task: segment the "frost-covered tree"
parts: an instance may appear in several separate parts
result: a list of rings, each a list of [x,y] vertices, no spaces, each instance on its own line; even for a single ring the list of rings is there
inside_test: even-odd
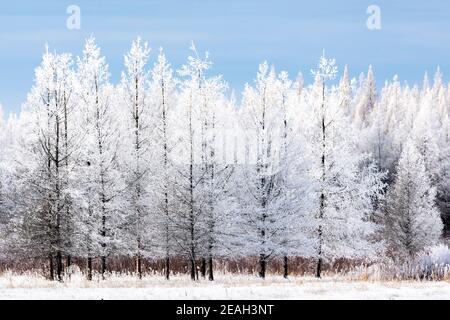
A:
[[[15,156],[17,155],[16,148],[18,144],[21,128],[16,115],[11,113],[6,121],[2,118],[0,129],[0,238],[0,259],[23,258],[25,250],[18,249],[19,242],[17,239],[21,229],[15,220],[19,211],[17,207],[21,205],[20,199],[21,199],[19,192],[17,192],[17,186],[15,173],[16,165]]]
[[[223,254],[222,233],[227,233],[222,224],[225,219],[223,203],[224,195],[227,189],[226,184],[230,171],[224,160],[225,155],[220,152],[220,145],[219,134],[224,128],[223,117],[230,116],[223,111],[226,101],[223,95],[225,85],[220,77],[208,77],[206,73],[212,65],[207,53],[204,58],[199,56],[193,43],[191,49],[193,54],[179,72],[182,77],[181,88],[177,106],[174,114],[178,113],[178,119],[174,121],[176,129],[175,139],[178,143],[171,157],[176,169],[174,191],[175,195],[173,219],[173,236],[176,241],[177,252],[188,258],[191,280],[197,280],[199,270],[204,278],[207,271],[209,280],[213,280],[213,258]]]
[[[437,196],[436,198],[438,207],[439,207],[444,225],[444,235],[448,236],[450,229],[450,120],[448,114],[444,120],[441,128],[442,134],[440,141],[439,157],[438,162],[439,171],[439,178],[437,181]]]
[[[401,125],[404,118],[401,114],[397,114],[394,110],[398,110],[403,106],[401,96],[401,88],[396,75],[392,82],[387,82],[382,90],[381,97],[379,102],[369,115],[369,123],[367,128],[356,127],[361,134],[360,145],[361,151],[370,153],[376,162],[377,166],[380,171],[387,172],[386,180],[389,184],[392,181],[395,170],[395,164],[398,160],[401,150],[401,146],[404,142],[405,126]],[[410,126],[406,126],[408,129]]]
[[[203,103],[202,94],[205,78],[205,72],[209,69],[211,64],[208,52],[203,59],[198,54],[193,43],[191,49],[194,56],[189,56],[188,61],[178,72],[183,79],[181,86],[180,99],[178,107],[182,116],[178,124],[178,138],[180,143],[177,149],[178,153],[179,180],[177,190],[179,207],[176,218],[177,222],[174,231],[179,252],[188,258],[189,262],[190,278],[195,281],[198,277],[197,260],[201,250],[202,241],[204,241],[204,226],[198,191],[203,178],[206,173],[202,165],[202,141],[201,130],[202,124],[201,115]]]
[[[128,224],[127,228],[129,235],[133,240],[129,243],[132,254],[136,260],[136,270],[138,277],[142,278],[142,259],[148,251],[148,245],[145,231],[149,216],[147,201],[147,188],[151,154],[150,136],[153,130],[148,95],[149,78],[146,67],[150,51],[147,43],[142,43],[140,37],[132,43],[130,51],[125,56],[125,62],[126,71],[122,73],[120,88],[125,117],[125,134],[123,138],[126,143],[123,154],[127,169],[128,201]]]
[[[388,194],[385,221],[385,236],[390,254],[394,257],[403,258],[412,258],[427,246],[435,244],[440,238],[443,227],[439,212],[435,205],[436,189],[431,186],[430,179],[426,171],[423,158],[415,146],[411,139],[405,145],[398,164],[395,182]]]
[[[276,175],[277,193],[276,199],[280,230],[275,236],[278,247],[275,254],[283,259],[283,276],[287,279],[289,271],[288,256],[311,257],[312,244],[309,231],[313,225],[310,203],[308,196],[310,182],[308,174],[307,153],[307,145],[300,133],[303,127],[307,112],[306,108],[299,108],[305,102],[300,99],[300,105],[293,90],[294,88],[286,72],[280,72],[275,84],[275,94],[279,115],[278,120],[279,134],[279,163]],[[303,90],[307,94],[309,90]]]
[[[205,278],[207,266],[208,272],[208,278],[211,282],[214,278],[213,273],[213,258],[219,256],[223,239],[222,235],[224,231],[223,226],[225,215],[222,215],[224,195],[227,191],[227,181],[230,175],[230,168],[224,160],[220,158],[220,154],[226,152],[226,150],[221,150],[218,138],[219,133],[225,122],[224,116],[229,116],[223,112],[226,104],[225,99],[223,95],[226,85],[222,80],[220,76],[205,79],[201,92],[202,105],[201,132],[201,169],[203,173],[201,179],[199,188],[202,195],[199,200],[202,211],[202,218],[204,226],[205,239],[202,243],[201,275]]]
[[[292,156],[290,152],[289,135],[291,128],[288,122],[288,95],[291,85],[286,73],[282,73],[277,77],[275,71],[269,69],[267,63],[262,63],[259,67],[254,87],[247,85],[243,93],[241,120],[242,129],[247,139],[247,154],[248,160],[240,171],[245,192],[240,192],[237,198],[241,207],[238,211],[240,218],[240,226],[241,242],[237,242],[243,249],[241,254],[259,256],[259,276],[264,278],[266,274],[267,262],[273,257],[282,256],[284,261],[286,273],[287,273],[287,255],[291,253],[289,249],[290,242],[289,233],[290,226],[294,225],[295,210],[286,202],[291,196],[290,190],[287,190],[287,169]]]
[[[154,214],[154,224],[155,228],[151,229],[154,233],[154,243],[156,255],[164,258],[164,272],[167,280],[170,276],[170,259],[175,253],[175,241],[173,233],[174,221],[174,194],[173,190],[176,182],[174,181],[175,169],[171,154],[176,143],[173,139],[174,121],[175,114],[173,113],[177,102],[175,82],[173,78],[173,72],[169,63],[162,49],[161,48],[158,57],[151,72],[151,80],[150,89],[152,116],[154,120],[155,129],[151,137],[153,145],[156,147],[153,153],[153,161],[154,165],[151,170],[149,189],[152,201],[151,208]]]
[[[373,109],[376,103],[377,98],[377,94],[375,80],[373,71],[372,66],[369,66],[367,77],[363,80],[362,85],[357,93],[355,111],[355,123],[361,127],[367,126],[367,118],[369,114]]]
[[[21,231],[23,249],[30,253],[37,254],[41,257],[47,257],[49,262],[49,278],[54,279],[54,265],[56,265],[56,278],[61,281],[63,274],[62,255],[67,252],[67,245],[70,235],[66,233],[70,228],[70,219],[66,216],[67,211],[69,191],[67,180],[69,174],[66,162],[68,156],[75,147],[74,143],[69,145],[64,136],[65,130],[65,122],[73,85],[73,73],[71,69],[71,56],[67,54],[60,55],[51,53],[47,50],[43,57],[41,66],[36,69],[35,85],[28,97],[22,121],[24,121],[21,134],[20,146],[17,150],[16,179],[17,187],[24,196],[16,208],[16,221]]]
[[[347,115],[351,114],[352,93],[351,81],[350,81],[348,69],[347,64],[344,69],[343,75],[339,83],[339,102],[341,106],[345,111]]]
[[[113,88],[108,83],[108,67],[93,37],[90,37],[86,42],[82,57],[78,59],[78,84],[76,92],[78,98],[80,111],[79,120],[82,128],[83,148],[77,154],[76,172],[79,193],[78,198],[79,203],[77,221],[78,222],[76,245],[80,255],[87,257],[88,279],[92,280],[92,259],[100,256],[101,264],[101,273],[104,278],[107,266],[106,258],[118,248],[123,247],[123,235],[120,230],[124,223],[122,213],[124,208],[121,207],[122,193],[124,189],[123,176],[119,166],[119,150],[120,134],[117,113],[112,102]]]
[[[322,55],[317,70],[312,71],[315,79],[312,95],[312,114],[308,120],[309,126],[305,128],[308,138],[311,156],[310,161],[313,187],[311,197],[316,218],[316,230],[315,256],[317,260],[316,277],[320,277],[324,259],[329,260],[339,257],[354,258],[372,256],[377,248],[371,238],[377,228],[370,219],[373,211],[373,197],[378,195],[382,187],[380,176],[376,171],[373,164],[363,166],[364,162],[371,161],[365,155],[358,152],[348,121],[338,103],[334,90],[328,91],[325,80],[333,79],[337,71],[334,59],[327,59]]]

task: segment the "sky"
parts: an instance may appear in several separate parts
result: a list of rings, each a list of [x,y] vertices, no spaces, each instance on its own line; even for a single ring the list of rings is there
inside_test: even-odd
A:
[[[222,74],[232,90],[241,91],[245,83],[253,81],[259,64],[265,60],[274,65],[277,71],[287,70],[293,79],[300,70],[308,83],[312,81],[311,72],[324,48],[327,55],[335,58],[342,72],[344,65],[348,65],[351,76],[357,78],[361,72],[366,72],[369,65],[373,66],[378,87],[398,73],[401,81],[407,81],[411,84],[420,83],[426,69],[432,75],[439,64],[447,82],[450,78],[450,0],[413,0],[343,0],[339,1],[327,0],[302,1],[296,0],[146,0],[34,1],[33,0],[0,1],[0,103],[6,112],[19,112],[33,83],[34,70],[40,63],[46,42],[52,51],[69,52],[76,56],[81,54],[85,38],[94,35],[109,63],[112,83],[117,83],[123,68],[123,56],[129,48],[132,40],[139,36],[148,42],[152,49],[150,67],[156,58],[159,47],[163,47],[174,69],[179,68],[186,60],[192,40],[199,51],[208,51],[213,62],[212,74]],[[366,23],[370,15],[366,12],[369,5],[376,5],[380,8],[381,30],[368,30]],[[66,23],[70,15],[66,12],[69,5],[77,5],[80,9],[80,29],[68,29]]]

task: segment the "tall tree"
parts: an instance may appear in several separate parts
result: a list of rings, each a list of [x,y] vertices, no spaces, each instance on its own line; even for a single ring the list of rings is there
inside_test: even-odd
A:
[[[425,165],[423,158],[418,151],[411,139],[405,145],[398,164],[396,178],[395,182],[388,194],[387,201],[387,208],[385,220],[385,237],[392,255],[397,257],[406,258],[412,258],[427,246],[435,244],[439,238],[443,227],[439,212],[436,208],[435,203],[436,189],[431,186],[430,180],[426,172]]]
[[[284,184],[281,166],[286,163],[287,133],[288,135],[286,106],[287,102],[287,92],[290,85],[287,81],[286,74],[282,74],[278,81],[274,69],[270,70],[266,62],[259,66],[254,88],[246,85],[243,93],[241,122],[243,131],[251,144],[247,144],[246,158],[248,158],[242,171],[246,193],[239,194],[238,198],[242,206],[240,213],[242,222],[241,239],[245,244],[240,244],[245,247],[244,254],[255,255],[259,256],[259,276],[265,279],[268,260],[282,252],[279,248],[280,242],[284,242],[282,235],[286,230],[286,220],[289,215],[289,210],[281,207],[283,201],[280,201],[283,192]],[[288,252],[284,251],[284,256]]]
[[[317,70],[313,71],[315,82],[312,94],[313,98],[312,114],[309,121],[313,127],[305,128],[310,146],[311,158],[311,172],[313,180],[312,200],[316,218],[317,231],[315,244],[317,261],[315,275],[320,278],[324,259],[331,260],[337,257],[357,257],[373,255],[377,247],[370,238],[377,228],[370,219],[373,209],[373,197],[379,195],[382,185],[380,180],[381,176],[377,173],[373,164],[365,166],[362,165],[370,160],[356,149],[356,145],[352,138],[353,134],[348,121],[339,105],[336,92],[326,90],[326,80],[333,79],[337,71],[334,59],[328,59],[322,54]]]
[[[191,279],[195,281],[198,277],[197,262],[205,236],[204,211],[200,190],[206,175],[206,171],[204,159],[205,154],[204,127],[204,118],[202,114],[205,104],[204,90],[206,89],[206,77],[205,73],[211,66],[208,52],[203,59],[198,54],[194,44],[190,46],[194,56],[188,57],[188,62],[179,71],[180,76],[184,77],[181,89],[179,106],[183,116],[179,126],[179,139],[181,143],[179,147],[180,157],[178,168],[180,180],[177,190],[180,205],[182,209],[177,212],[177,226],[175,231],[175,236],[178,240],[177,244],[182,253],[188,257],[189,261]]]
[[[54,262],[56,266],[56,278],[62,282],[63,272],[62,254],[67,250],[66,244],[68,236],[65,232],[68,226],[68,222],[64,214],[68,205],[67,200],[67,171],[66,160],[72,146],[65,145],[64,130],[65,112],[67,112],[68,100],[73,89],[72,64],[71,56],[67,54],[52,54],[47,49],[40,67],[36,68],[36,75],[35,84],[27,99],[27,110],[31,126],[24,130],[24,138],[21,150],[22,155],[18,169],[21,175],[20,182],[22,188],[26,188],[29,193],[20,209],[23,216],[23,224],[22,229],[29,245],[40,247],[31,249],[41,253],[49,258],[49,278],[54,279]]]
[[[92,280],[92,258],[99,256],[101,261],[101,274],[104,279],[107,267],[106,259],[118,245],[118,230],[122,224],[120,210],[121,191],[124,189],[122,175],[120,171],[118,158],[120,135],[118,123],[118,115],[111,102],[112,88],[108,83],[108,67],[93,37],[90,37],[86,42],[82,57],[78,59],[78,83],[77,92],[81,112],[80,121],[82,125],[83,149],[78,153],[77,162],[77,175],[81,196],[80,203],[79,232],[82,238],[77,241],[83,255],[87,257],[88,263],[88,279]]]
[[[218,133],[221,126],[223,126],[223,119],[224,113],[220,112],[224,105],[224,101],[223,92],[226,86],[220,77],[213,77],[205,79],[201,92],[201,107],[202,113],[201,122],[201,139],[202,143],[201,150],[201,165],[202,175],[200,183],[201,198],[200,203],[203,212],[202,219],[204,224],[205,236],[202,251],[203,255],[201,263],[201,268],[202,276],[205,277],[206,273],[206,264],[208,271],[208,278],[210,281],[214,280],[213,269],[213,257],[217,256],[221,233],[222,220],[219,210],[219,203],[222,193],[226,193],[226,181],[228,180],[230,173],[229,167],[219,157],[219,152]]]
[[[148,221],[148,211],[146,203],[147,193],[146,188],[148,183],[150,142],[149,138],[151,135],[151,115],[149,106],[148,95],[149,78],[146,66],[150,51],[147,43],[142,43],[140,37],[132,43],[130,51],[125,56],[125,64],[126,70],[122,75],[120,90],[121,89],[124,104],[128,112],[127,133],[129,148],[127,156],[129,165],[128,170],[129,198],[129,232],[134,241],[132,250],[134,253],[136,264],[136,273],[140,279],[142,276],[142,261],[147,249],[145,241],[145,226]]]
[[[375,79],[373,71],[372,66],[370,66],[367,74],[367,78],[365,78],[359,91],[357,95],[357,100],[355,110],[355,122],[361,127],[365,127],[368,123],[367,118],[369,114],[373,109],[376,103],[377,95]]]
[[[152,138],[152,142],[158,147],[156,154],[152,155],[154,165],[151,171],[150,183],[152,186],[151,191],[153,202],[152,210],[156,213],[155,218],[155,227],[154,232],[157,239],[156,244],[158,253],[162,255],[165,261],[164,268],[164,273],[167,280],[170,278],[170,260],[174,252],[175,243],[173,237],[173,223],[174,216],[172,207],[174,182],[173,180],[174,172],[174,165],[172,161],[171,153],[174,146],[173,136],[174,122],[172,118],[175,116],[173,113],[176,102],[176,91],[175,82],[173,78],[173,72],[162,49],[161,48],[158,57],[151,72],[151,80],[150,91],[153,104],[152,109],[156,129]]]

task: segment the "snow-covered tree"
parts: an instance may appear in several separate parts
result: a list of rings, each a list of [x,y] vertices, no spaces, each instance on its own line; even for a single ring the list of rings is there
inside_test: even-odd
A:
[[[70,235],[66,233],[70,228],[71,221],[66,214],[68,205],[69,189],[67,177],[69,174],[66,160],[68,156],[76,146],[68,143],[64,136],[66,131],[65,122],[73,89],[73,73],[71,69],[72,60],[70,55],[49,53],[48,48],[43,57],[41,66],[36,69],[35,85],[28,97],[22,121],[27,121],[22,128],[20,146],[16,155],[18,160],[16,173],[18,188],[24,196],[17,206],[17,218],[22,217],[16,222],[20,225],[23,242],[23,249],[49,259],[49,278],[54,279],[54,264],[56,264],[56,275],[58,280],[62,281],[63,271],[62,255],[67,252],[67,245]]]
[[[376,103],[377,98],[377,94],[375,80],[373,71],[372,66],[370,66],[367,74],[367,78],[365,78],[359,91],[356,98],[355,115],[355,123],[361,127],[367,126],[367,118],[369,114],[373,109]]]
[[[208,52],[203,59],[198,54],[193,43],[191,49],[194,56],[189,56],[188,61],[178,72],[183,79],[181,86],[180,98],[177,110],[181,116],[178,125],[177,135],[180,142],[177,148],[178,171],[179,171],[177,192],[178,202],[178,210],[176,214],[177,225],[174,232],[179,252],[188,258],[191,279],[195,281],[198,277],[197,263],[205,233],[204,228],[203,210],[200,205],[200,195],[198,191],[206,173],[202,163],[202,148],[203,144],[201,132],[202,124],[202,109],[204,101],[202,94],[206,77],[205,72],[209,69],[211,64]]]
[[[290,253],[290,228],[295,225],[295,211],[287,199],[291,200],[292,192],[287,189],[288,169],[292,156],[290,142],[292,138],[290,132],[292,128],[288,120],[288,97],[291,85],[286,73],[281,73],[278,78],[274,70],[270,70],[267,63],[260,64],[254,87],[247,85],[243,93],[241,120],[242,129],[249,143],[247,152],[249,160],[240,171],[243,180],[241,184],[246,192],[240,192],[237,198],[241,208],[237,211],[240,216],[241,236],[237,242],[242,248],[242,254],[259,256],[259,276],[264,278],[266,274],[267,262],[273,257],[282,256],[287,274],[287,257]]]
[[[221,145],[219,141],[219,135],[227,123],[227,119],[230,115],[226,113],[226,100],[223,94],[226,86],[221,77],[219,76],[205,79],[202,92],[203,103],[202,107],[203,111],[202,128],[202,166],[205,174],[201,180],[203,216],[205,232],[205,239],[202,250],[204,258],[202,260],[201,271],[203,276],[205,276],[206,270],[206,263],[208,268],[208,278],[211,282],[214,278],[213,273],[213,259],[221,255],[223,243],[224,223],[225,215],[222,214],[224,202],[226,203],[227,188],[228,188],[227,182],[231,173],[231,168],[226,161],[226,159],[219,157],[227,152],[226,145]]]
[[[310,152],[310,170],[312,177],[312,190],[311,199],[316,217],[316,241],[315,246],[317,262],[316,271],[316,277],[320,277],[324,259],[329,260],[339,257],[355,258],[373,256],[377,246],[370,240],[377,228],[370,219],[373,211],[373,197],[379,195],[382,187],[380,180],[381,176],[377,172],[373,164],[362,166],[370,160],[363,153],[358,152],[349,123],[338,103],[335,90],[328,90],[325,81],[334,78],[337,71],[334,59],[328,59],[323,55],[320,60],[317,70],[313,71],[315,82],[312,93],[312,115],[306,122],[311,124],[304,129],[308,136]]]
[[[170,276],[170,259],[175,253],[175,246],[176,244],[173,233],[174,221],[174,194],[173,190],[176,183],[174,177],[176,172],[172,160],[171,153],[176,143],[173,139],[174,122],[173,118],[177,100],[175,82],[173,78],[173,72],[169,63],[162,49],[161,48],[158,57],[151,72],[151,80],[150,89],[152,116],[155,122],[155,130],[151,136],[152,142],[155,147],[153,154],[153,160],[154,166],[150,169],[149,190],[152,199],[151,210],[154,214],[153,216],[155,229],[151,229],[154,234],[154,243],[156,255],[164,258],[165,262],[165,269],[164,272],[167,280]]]
[[[125,117],[125,129],[126,133],[123,139],[127,142],[123,154],[127,170],[126,174],[128,187],[127,192],[129,202],[128,207],[129,216],[127,229],[132,242],[130,249],[136,260],[136,270],[138,277],[142,278],[142,258],[148,253],[148,245],[145,232],[149,217],[148,206],[147,189],[149,170],[151,163],[151,150],[150,137],[153,130],[148,95],[149,77],[146,68],[150,51],[147,43],[143,43],[138,37],[132,44],[130,50],[125,56],[125,62],[126,71],[122,73],[120,88]]]
[[[430,179],[426,171],[423,158],[415,146],[411,139],[405,145],[398,163],[395,182],[388,194],[385,222],[385,236],[390,254],[394,257],[403,258],[412,258],[427,246],[435,244],[440,238],[443,226],[441,221],[440,214],[435,205],[436,189],[431,186]]]
[[[219,255],[220,234],[224,231],[221,223],[224,219],[224,215],[218,209],[222,203],[223,195],[222,191],[226,190],[226,180],[229,175],[229,170],[226,164],[222,162],[220,158],[218,134],[223,125],[222,118],[225,114],[221,111],[225,104],[223,94],[225,85],[220,77],[208,77],[206,73],[212,65],[207,52],[204,57],[200,57],[193,43],[191,47],[193,55],[188,58],[188,62],[178,71],[182,78],[181,87],[177,108],[178,115],[176,139],[178,144],[173,155],[177,170],[175,191],[177,198],[175,205],[176,211],[174,215],[175,225],[173,232],[174,236],[177,240],[177,251],[189,260],[191,279],[194,280],[198,278],[197,260],[200,259],[200,271],[204,278],[208,269],[208,279],[213,281],[213,258]]]
[[[86,42],[82,57],[78,59],[78,84],[76,92],[79,103],[80,112],[79,119],[82,128],[83,148],[77,154],[76,165],[76,171],[78,199],[77,233],[76,246],[78,250],[78,254],[87,258],[88,280],[92,280],[92,258],[101,257],[101,273],[103,277],[106,271],[106,258],[113,253],[116,248],[123,247],[123,234],[120,234],[120,230],[124,223],[122,215],[123,209],[120,202],[124,188],[123,177],[119,167],[119,150],[120,134],[117,113],[112,102],[113,88],[108,83],[108,67],[93,37],[90,37]]]
[[[344,69],[343,75],[340,81],[339,86],[339,99],[341,107],[344,109],[347,115],[350,115],[352,111],[351,109],[352,97],[352,93],[351,82],[349,76],[349,74],[347,64]]]

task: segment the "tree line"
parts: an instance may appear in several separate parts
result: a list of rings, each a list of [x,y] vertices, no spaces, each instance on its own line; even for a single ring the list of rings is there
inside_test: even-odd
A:
[[[339,78],[335,60],[322,56],[311,74],[313,82],[307,86],[300,72],[293,81],[285,71],[279,73],[265,62],[260,64],[254,82],[246,85],[239,100],[232,94],[221,76],[211,75],[212,63],[208,54],[199,54],[193,43],[186,63],[175,73],[162,50],[152,55],[148,44],[137,38],[124,57],[124,68],[119,83],[112,85],[106,60],[92,36],[87,39],[81,57],[52,52],[47,48],[35,73],[34,83],[20,112],[0,122],[0,260],[32,258],[45,259],[49,279],[62,281],[75,256],[86,259],[86,278],[93,279],[93,259],[100,261],[100,273],[103,279],[108,271],[108,260],[115,257],[133,257],[136,276],[143,277],[143,260],[163,260],[165,279],[171,276],[171,258],[184,257],[188,263],[191,280],[197,280],[199,271],[210,280],[214,279],[214,260],[257,256],[259,277],[265,278],[268,263],[275,258],[283,261],[284,276],[288,277],[290,257],[304,257],[315,261],[314,275],[321,277],[323,263],[342,258],[371,261],[387,258],[397,261],[409,261],[425,249],[441,240],[450,226],[449,128],[450,88],[445,86],[439,68],[431,84],[426,74],[421,87],[401,84],[397,76],[378,90],[372,68],[352,80],[346,66]]]

